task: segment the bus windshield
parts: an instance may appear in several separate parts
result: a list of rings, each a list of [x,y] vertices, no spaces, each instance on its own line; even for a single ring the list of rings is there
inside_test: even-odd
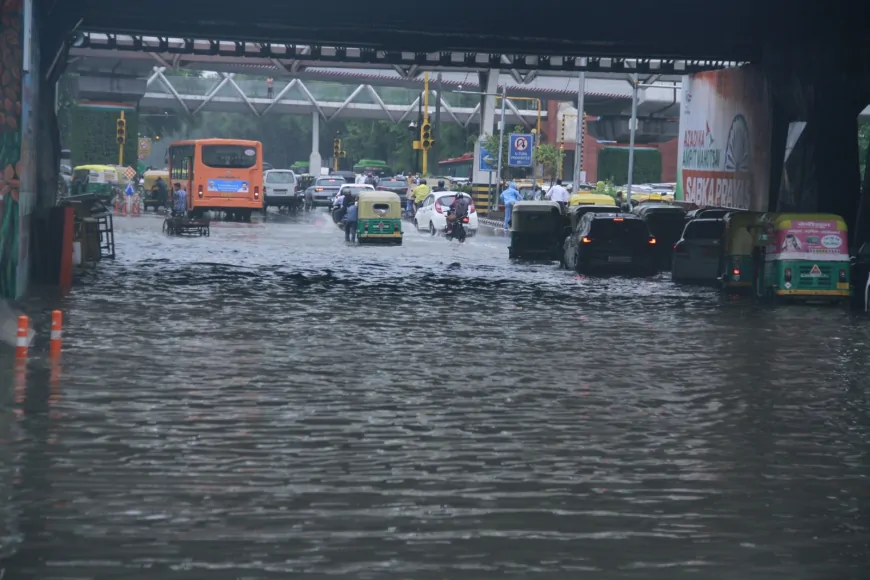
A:
[[[203,145],[201,155],[203,164],[209,167],[216,168],[234,168],[245,169],[253,167],[257,161],[257,156],[256,149],[248,146],[238,145]]]

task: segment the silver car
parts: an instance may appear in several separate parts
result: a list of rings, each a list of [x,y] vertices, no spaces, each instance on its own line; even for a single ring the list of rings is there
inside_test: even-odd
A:
[[[677,282],[691,282],[705,284],[715,284],[720,276],[720,262],[722,254],[722,239],[724,231],[724,219],[695,219],[688,222],[685,227],[681,238],[674,246],[672,272],[672,279]]]

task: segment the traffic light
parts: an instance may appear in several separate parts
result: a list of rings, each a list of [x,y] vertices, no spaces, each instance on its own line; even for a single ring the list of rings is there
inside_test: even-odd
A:
[[[431,130],[431,124],[427,121],[422,124],[421,129],[421,135],[420,139],[422,148],[425,150],[431,149],[434,139]]]
[[[124,145],[126,142],[126,122],[122,117],[117,120],[116,130],[117,136],[117,143],[120,145]]]
[[[333,149],[334,157],[339,158],[337,157],[341,157],[342,151],[341,147],[342,143],[340,138],[335,138],[333,144]]]

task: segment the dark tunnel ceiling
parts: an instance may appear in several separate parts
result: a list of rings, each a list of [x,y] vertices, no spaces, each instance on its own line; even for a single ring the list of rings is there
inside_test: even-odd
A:
[[[573,0],[538,0],[534,2],[511,2],[443,0],[431,5],[405,0],[331,0],[251,0],[247,3],[224,0],[64,0],[70,21],[82,20],[81,28],[88,31],[287,43],[366,47],[388,50],[435,52],[442,50],[515,54],[737,60],[759,60],[765,48],[788,42],[805,42],[812,38],[843,38],[845,22],[855,23],[854,15],[846,14],[843,1],[785,0]],[[851,3],[855,10],[866,11],[861,2]]]

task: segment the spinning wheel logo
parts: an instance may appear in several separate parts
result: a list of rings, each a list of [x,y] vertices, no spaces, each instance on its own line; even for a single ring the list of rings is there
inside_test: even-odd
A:
[[[751,167],[750,150],[750,138],[748,124],[743,115],[736,115],[732,121],[728,136],[725,154],[725,170],[733,172],[749,172]]]

